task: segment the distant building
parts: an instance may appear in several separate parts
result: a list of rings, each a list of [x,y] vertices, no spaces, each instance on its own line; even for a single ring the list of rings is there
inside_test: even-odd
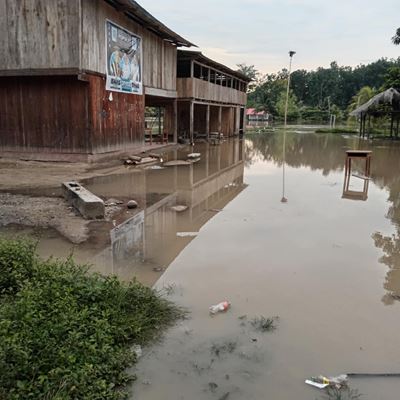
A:
[[[177,48],[195,46],[160,22],[133,0],[25,0],[21,2],[13,0],[3,0],[4,4],[0,16],[0,60],[0,155],[49,160],[90,160],[105,154],[141,148],[148,144],[146,137],[150,130],[145,128],[145,109],[151,107],[149,121],[158,120],[158,136],[151,141],[177,142],[178,136],[186,131],[193,137],[195,132],[205,133],[217,130],[229,136],[243,129],[243,116],[246,97],[247,78],[203,56],[197,52],[179,57],[179,69]],[[209,82],[198,76],[199,68],[209,71]],[[190,75],[177,78],[177,73]]]
[[[272,117],[268,112],[264,111],[259,111],[257,112],[255,108],[248,108],[246,111],[246,116],[247,120],[249,123],[256,122],[265,122],[269,121],[273,118]]]

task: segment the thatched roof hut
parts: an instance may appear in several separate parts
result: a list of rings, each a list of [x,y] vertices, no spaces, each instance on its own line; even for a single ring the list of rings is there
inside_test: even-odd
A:
[[[378,94],[373,97],[367,102],[363,104],[349,114],[352,116],[360,117],[365,114],[371,113],[378,111],[380,105],[387,105],[391,107],[395,111],[400,111],[400,93],[396,90],[394,88],[390,88]]]
[[[351,116],[357,116],[360,120],[360,135],[364,136],[366,131],[366,118],[370,119],[371,116],[380,116],[387,115],[391,116],[390,136],[393,137],[394,125],[394,121],[397,120],[397,126],[395,130],[396,136],[397,137],[399,133],[400,109],[400,92],[393,88],[390,88],[376,95],[350,113]]]

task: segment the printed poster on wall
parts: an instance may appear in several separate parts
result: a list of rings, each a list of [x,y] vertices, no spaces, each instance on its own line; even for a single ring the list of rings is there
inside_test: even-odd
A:
[[[106,90],[136,94],[142,94],[143,90],[142,85],[142,38],[115,24],[110,21],[106,21],[106,52],[107,56],[106,61],[106,69],[107,73],[106,84]]]

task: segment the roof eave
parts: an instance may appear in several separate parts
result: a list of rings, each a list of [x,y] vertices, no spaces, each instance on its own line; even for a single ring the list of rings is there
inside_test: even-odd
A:
[[[237,77],[248,83],[252,81],[252,79],[238,71],[235,71],[228,67],[203,55],[200,51],[188,50],[182,50],[178,52],[178,60],[184,58],[196,60],[205,64],[211,67],[213,67],[229,74]]]
[[[169,28],[153,16],[146,10],[133,0],[104,0],[118,11],[124,13],[126,16],[163,39],[172,43],[178,47],[197,47],[197,46],[176,33]]]

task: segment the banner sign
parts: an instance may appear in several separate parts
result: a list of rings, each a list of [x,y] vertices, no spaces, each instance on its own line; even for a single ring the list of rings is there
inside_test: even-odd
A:
[[[143,94],[142,79],[142,38],[109,21],[106,21],[106,69],[107,73],[106,82],[106,90],[121,92],[126,93],[139,94]]]

